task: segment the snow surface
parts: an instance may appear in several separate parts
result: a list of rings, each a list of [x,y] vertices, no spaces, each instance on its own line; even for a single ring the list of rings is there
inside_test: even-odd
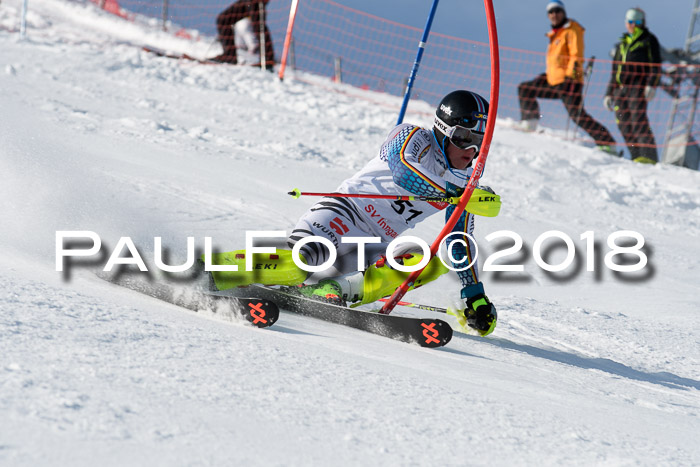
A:
[[[289,230],[314,199],[293,200],[284,193],[292,188],[329,192],[373,156],[396,118],[398,99],[337,86],[306,75],[280,82],[270,74],[242,67],[201,65],[152,56],[129,43],[163,44],[162,33],[138,23],[128,24],[80,3],[31,0],[27,40],[18,39],[20,0],[4,0],[0,6],[0,213],[0,465],[700,465],[700,298],[700,173],[676,167],[639,165],[564,141],[557,133],[521,134],[499,121],[483,181],[503,196],[501,216],[478,219],[476,232],[483,257],[510,244],[504,238],[491,244],[483,238],[498,230],[512,230],[524,238],[525,250],[504,260],[525,263],[525,272],[481,275],[500,314],[495,334],[483,339],[458,333],[446,349],[428,350],[288,313],[269,331],[186,311],[99,281],[91,271],[106,259],[71,268],[69,279],[55,270],[55,231],[88,230],[99,233],[108,255],[120,236],[130,236],[148,261],[152,261],[154,237],[160,236],[175,258],[183,258],[186,236],[211,237],[222,250],[242,248],[246,230]],[[644,236],[650,261],[641,274],[615,274],[603,266],[607,236],[618,230],[636,230]],[[546,273],[533,260],[534,240],[549,229],[567,233],[577,246],[576,265],[560,273]],[[406,297],[447,307],[459,289],[453,274]],[[586,272],[585,231],[594,231],[598,243],[596,272]],[[431,106],[413,102],[406,120],[427,125]],[[440,215],[411,232],[430,241],[442,226]],[[555,247],[549,260],[554,265],[563,259],[564,250]]]

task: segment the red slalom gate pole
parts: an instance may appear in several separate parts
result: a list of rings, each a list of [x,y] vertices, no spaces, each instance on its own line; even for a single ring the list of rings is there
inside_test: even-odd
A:
[[[494,130],[498,104],[500,67],[498,39],[492,0],[484,0],[485,9],[489,35],[491,66],[491,83],[490,94],[491,100],[485,133],[479,156],[476,161],[470,180],[465,189],[455,210],[431,246],[430,250],[431,258],[436,255],[442,241],[452,230],[465,208],[483,172],[488,154]],[[412,273],[396,290],[379,311],[383,314],[389,314],[415,282],[425,268]]]
[[[290,12],[283,50],[279,72],[279,79],[283,81],[286,67],[287,59],[292,38],[292,34],[296,15],[298,6],[298,0],[292,0],[290,8]]]

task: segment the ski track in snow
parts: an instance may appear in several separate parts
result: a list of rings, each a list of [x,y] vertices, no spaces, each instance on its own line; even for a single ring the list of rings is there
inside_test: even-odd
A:
[[[207,235],[224,251],[243,247],[245,230],[289,230],[314,199],[293,200],[285,193],[295,187],[310,191],[330,191],[373,156],[396,118],[398,98],[366,93],[381,106],[354,97],[364,92],[323,82],[318,76],[280,82],[270,74],[241,67],[207,66],[158,57],[130,45],[189,46],[157,30],[146,18],[127,24],[80,2],[30,1],[27,40],[18,40],[20,0],[0,4],[1,159],[0,210],[4,213],[0,236],[0,462],[4,465],[149,465],[153,464],[218,465],[699,465],[700,391],[699,339],[700,173],[674,167],[637,165],[564,140],[556,131],[525,135],[499,121],[483,180],[503,197],[503,210],[497,219],[478,218],[476,233],[483,259],[496,248],[483,237],[498,230],[513,230],[523,238],[526,248],[505,261],[524,264],[524,273],[482,274],[487,290],[499,311],[499,328],[486,339],[457,333],[446,349],[428,350],[284,312],[276,326],[264,331],[205,310],[197,314],[110,285],[93,276],[97,262],[73,268],[68,281],[55,268],[55,231],[92,230],[100,234],[108,254],[120,236],[130,236],[151,264],[154,236],[161,236],[176,260],[183,260],[186,236],[194,236],[199,247]],[[607,235],[618,230],[635,230],[643,234],[650,263],[643,275],[616,275],[603,266]],[[548,229],[566,232],[577,246],[577,265],[558,275],[544,272],[531,258],[534,240]],[[458,291],[456,278],[446,276],[406,298],[442,306],[450,305]],[[596,272],[585,271],[585,245],[579,236],[593,230],[597,244]],[[414,101],[406,120],[427,125],[432,106]],[[430,240],[443,225],[437,215],[411,233]],[[210,40],[201,40],[191,52],[204,56]],[[554,248],[549,259],[552,265],[563,259],[562,249]],[[396,313],[427,314],[399,308]]]

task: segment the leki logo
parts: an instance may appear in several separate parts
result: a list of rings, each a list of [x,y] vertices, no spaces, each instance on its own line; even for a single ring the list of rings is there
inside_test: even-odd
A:
[[[334,220],[330,223],[330,227],[340,236],[341,236],[349,231],[349,229],[342,221],[339,217],[337,217],[333,219]]]
[[[433,322],[429,325],[425,323],[421,323],[422,327],[424,328],[423,332],[423,336],[426,338],[425,343],[428,344],[433,344],[433,343],[437,344],[441,342],[435,337],[439,336],[439,332],[435,328],[436,323]]]
[[[260,323],[267,324],[267,320],[264,319],[266,313],[262,306],[262,303],[253,304],[252,302],[249,302],[248,305],[250,308],[250,315],[254,318],[253,325]]]

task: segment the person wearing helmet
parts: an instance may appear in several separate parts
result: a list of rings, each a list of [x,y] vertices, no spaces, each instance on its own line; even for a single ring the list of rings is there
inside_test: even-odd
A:
[[[353,176],[340,184],[336,192],[384,195],[414,195],[440,197],[461,195],[472,172],[471,166],[481,147],[489,108],[488,102],[478,94],[462,89],[446,95],[438,105],[432,129],[401,123],[390,131],[377,156]],[[438,212],[444,211],[447,220],[457,206],[445,203],[414,202],[401,200],[327,197],[320,200],[303,215],[288,239],[290,249],[303,238],[313,235],[327,238],[337,247],[336,268],[341,275],[302,287],[299,292],[309,296],[318,296],[360,303],[369,303],[391,294],[409,274],[392,269],[383,256],[389,243],[400,234]],[[495,328],[497,317],[496,309],[487,297],[475,263],[470,268],[459,272],[464,317],[469,325],[483,335],[489,334]],[[471,262],[476,248],[463,233],[472,234],[474,227],[474,215],[464,211],[452,231],[462,233],[447,240],[455,243],[452,250],[456,269]],[[379,237],[382,243],[365,245],[365,271],[357,271],[357,245],[339,241],[343,237]],[[326,261],[327,250],[309,242],[299,250],[308,265],[317,265]],[[416,286],[427,283],[448,271],[436,256],[430,262],[417,281]],[[398,255],[398,261],[410,266],[419,262],[423,257],[410,251]]]
[[[628,146],[633,161],[652,164],[658,161],[655,139],[647,117],[647,103],[654,97],[656,88],[660,80],[660,65],[661,59],[659,41],[646,27],[644,11],[639,8],[633,8],[626,11],[625,24],[627,31],[616,46],[609,84],[603,102],[605,107],[614,112],[618,126]]]
[[[385,257],[389,243],[405,231],[443,210],[448,220],[457,206],[443,201],[427,202],[392,199],[324,197],[311,207],[299,220],[287,240],[289,250],[277,248],[274,258],[255,259],[256,269],[248,273],[238,272],[226,273],[210,272],[214,288],[220,290],[257,283],[285,286],[298,286],[293,291],[305,296],[342,305],[371,303],[392,294],[410,274],[390,266],[393,261],[404,266],[420,264],[424,255],[416,253],[414,246],[396,248],[389,260]],[[478,94],[463,89],[447,94],[438,105],[431,129],[409,124],[400,124],[392,129],[379,149],[379,153],[354,175],[339,184],[336,193],[353,194],[408,196],[414,195],[440,198],[461,196],[472,173],[472,164],[481,149],[489,108],[488,102]],[[457,310],[457,319],[484,335],[491,333],[496,325],[498,312],[485,294],[484,285],[479,279],[475,256],[476,247],[465,234],[471,235],[474,228],[474,214],[464,210],[448,239],[452,260],[460,281],[460,306]],[[326,265],[332,252],[322,242],[306,241],[307,237],[321,237],[335,248],[336,258],[330,270],[312,273],[313,284],[304,285],[310,274],[296,266],[295,261],[300,260],[310,266]],[[411,288],[417,287],[436,279],[449,270],[438,257],[433,257]],[[244,261],[245,249],[220,254],[213,264],[236,264]],[[481,187],[486,201],[499,198],[487,187]],[[299,258],[293,258],[295,244],[299,252]]]
[[[550,99],[561,99],[571,119],[591,137],[600,149],[612,155],[616,155],[615,142],[610,132],[584,110],[582,93],[583,85],[584,28],[576,21],[567,17],[563,2],[555,0],[548,2],[546,7],[547,15],[551,24],[551,30],[547,34],[549,41],[546,58],[546,72],[529,81],[519,83],[518,91],[521,113],[520,127],[526,131],[534,131],[537,127],[540,115],[537,98]]]

